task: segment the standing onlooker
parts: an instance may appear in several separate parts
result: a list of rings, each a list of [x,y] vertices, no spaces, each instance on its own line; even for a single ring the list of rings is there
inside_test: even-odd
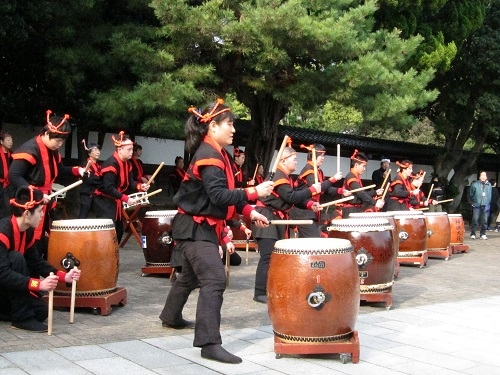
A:
[[[498,231],[498,226],[495,221],[496,221],[497,216],[499,207],[498,206],[498,201],[500,197],[497,186],[497,182],[493,179],[490,179],[489,181],[492,187],[492,191],[490,205],[490,210],[487,221],[487,230],[492,232],[493,228],[491,228],[492,221],[493,223],[494,221],[496,231]]]
[[[8,170],[10,165],[12,161],[12,154],[11,149],[13,145],[13,140],[11,135],[7,133],[0,133],[0,143],[1,147],[0,154],[0,218],[5,217],[10,215],[9,202],[9,196],[5,190],[9,183],[8,174]]]
[[[487,178],[487,173],[483,170],[480,174],[479,180],[474,181],[471,185],[469,191],[469,196],[473,212],[471,226],[471,232],[470,239],[476,239],[475,231],[479,225],[480,238],[484,240],[488,239],[486,235],[487,218],[490,208],[492,190],[491,185]]]
[[[439,177],[438,175],[434,174],[432,180],[432,190],[430,196],[430,197],[432,201],[436,201],[438,202],[444,199],[445,193],[445,185]],[[442,212],[443,210],[442,205],[440,204],[436,204],[434,205],[430,205],[429,208],[429,212]]]

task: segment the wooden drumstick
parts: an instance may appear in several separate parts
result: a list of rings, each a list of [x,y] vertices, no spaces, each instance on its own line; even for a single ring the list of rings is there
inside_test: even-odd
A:
[[[162,161],[156,170],[150,178],[146,184],[146,185],[150,185],[163,166],[164,165],[164,161],[163,163]]]
[[[453,199],[449,199],[438,201],[438,204],[449,202],[453,201],[455,199],[451,198]]]
[[[375,187],[377,185],[373,184],[368,186],[367,186],[351,190],[348,191],[351,193],[352,193],[364,190],[370,189]]]
[[[313,147],[311,152],[312,152],[313,167],[315,184],[317,184],[319,181],[318,176],[318,172],[316,156],[316,151],[314,147]]]
[[[48,335],[52,335],[53,323],[53,302],[54,294],[53,290],[50,290],[49,292],[48,305],[48,332],[47,330]],[[52,272],[50,272],[50,276],[52,276],[55,274]]]
[[[285,135],[277,155],[273,166],[271,171],[269,175],[269,180],[272,180],[278,167],[280,161],[284,150],[288,141],[289,137],[286,135]]]
[[[248,265],[249,255],[249,237],[247,237],[246,242],[246,265]]]
[[[72,324],[74,323],[74,315],[76,299],[76,292],[77,282],[74,278],[72,281],[71,299],[70,306],[70,314],[69,323]],[[74,266],[74,270],[78,270],[77,266]]]
[[[341,172],[340,171],[340,144],[337,144],[337,161],[336,159],[337,165],[337,173]]]
[[[354,196],[349,196],[336,200],[325,203],[319,205],[320,208],[328,207],[334,205],[347,201],[354,199]]]
[[[255,168],[254,174],[253,175],[252,180],[255,180],[256,175],[258,170],[259,164],[257,164]]]
[[[313,224],[313,220],[270,220],[269,223],[271,225],[308,225]]]
[[[390,183],[388,183],[384,189],[384,191],[381,197],[382,200],[385,200],[385,197],[387,193],[390,186]]]
[[[141,197],[137,198],[137,201],[140,201],[150,197],[159,193],[162,192],[162,189],[157,189],[159,190],[156,190],[152,192]]]
[[[390,176],[391,170],[392,169],[388,169],[387,172],[387,173],[380,188],[384,188],[384,186],[387,181],[389,176]]]
[[[429,208],[428,207],[424,207],[422,208],[417,208],[413,210],[417,210],[420,211],[429,210]]]
[[[433,190],[434,184],[432,184],[427,197],[427,202],[430,198],[431,194]]]
[[[79,180],[74,183],[63,188],[55,192],[48,196],[49,199],[55,198],[54,197],[66,192],[67,191],[83,183],[83,180]]]

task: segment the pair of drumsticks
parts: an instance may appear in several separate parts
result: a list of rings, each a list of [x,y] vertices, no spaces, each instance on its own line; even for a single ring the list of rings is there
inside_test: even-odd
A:
[[[54,290],[49,291],[48,306],[48,336],[52,335],[53,327],[53,320],[54,294]],[[70,307],[70,312],[69,323],[72,324],[74,323],[74,313],[76,301],[76,293],[77,281],[73,279],[72,282],[71,298]],[[52,272],[50,272],[50,276],[53,276],[55,274]],[[74,269],[77,270],[77,268],[75,265]]]

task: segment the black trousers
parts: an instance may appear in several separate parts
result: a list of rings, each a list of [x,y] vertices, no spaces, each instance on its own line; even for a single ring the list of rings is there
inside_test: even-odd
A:
[[[277,240],[270,238],[257,238],[256,241],[257,242],[260,256],[256,271],[254,294],[255,296],[267,294],[267,280],[269,268],[270,258],[275,244]]]
[[[174,282],[167,297],[164,308],[159,317],[162,321],[168,324],[174,324],[182,319],[182,310],[190,294],[199,284],[200,288],[197,306],[195,332],[193,346],[200,347],[210,344],[223,344],[220,333],[221,311],[226,278],[224,266],[221,261],[217,244],[205,241],[194,241],[187,240],[178,242],[176,246],[182,253],[182,271]]]
[[[116,220],[116,200],[101,196],[97,195],[94,198],[94,207],[96,215],[96,218],[104,218],[111,219],[115,225],[116,234],[118,243],[120,243],[123,235],[124,230],[123,225],[123,220]]]
[[[24,291],[14,290],[6,288],[0,288],[0,314],[3,319],[18,322],[26,319],[33,318],[37,319],[39,321],[44,321],[48,315],[48,309],[47,305],[42,299],[31,294],[28,290]],[[29,271],[23,254],[17,251],[10,251],[6,254],[10,262],[12,270],[25,276],[29,276]]]

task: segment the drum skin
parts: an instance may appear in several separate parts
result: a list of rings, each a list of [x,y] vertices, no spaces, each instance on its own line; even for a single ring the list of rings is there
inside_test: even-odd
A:
[[[463,218],[461,214],[448,214],[448,216],[450,227],[450,245],[462,245],[464,242],[464,237],[465,229],[464,222]]]
[[[436,212],[434,213],[424,213],[424,216],[427,229],[427,250],[443,250],[447,249],[450,244],[451,234],[451,230],[449,221],[448,216],[446,212]]]
[[[172,236],[172,221],[178,210],[166,210],[164,211],[147,211],[143,220],[142,227],[143,251],[146,262],[146,265],[166,265],[170,264],[171,257],[174,244]]]
[[[359,309],[359,280],[357,267],[352,246],[347,240],[328,238],[300,238],[277,241],[271,256],[267,286],[268,308],[270,317],[275,335],[282,340],[300,342],[326,342],[349,338],[352,334]]]
[[[359,270],[360,285],[377,285],[381,284],[392,285],[394,274],[394,269],[397,256],[397,250],[394,246],[392,228],[387,219],[352,218],[348,219],[335,220],[328,229],[329,238],[342,238],[350,241],[354,249]]]
[[[69,252],[79,262],[75,263],[81,271],[81,276],[78,282],[76,295],[97,295],[115,292],[117,283],[119,266],[119,255],[117,239],[114,223],[109,219],[76,219],[74,220],[57,220],[52,223],[48,244],[48,262],[60,270],[68,272],[75,264],[71,258],[67,256]],[[71,287],[67,287],[64,283],[59,283],[55,291],[64,294],[71,293]]]
[[[399,244],[399,252],[406,252],[425,251],[427,248],[427,229],[424,216],[422,212],[417,214],[412,211],[395,211],[394,219],[398,228]]]

